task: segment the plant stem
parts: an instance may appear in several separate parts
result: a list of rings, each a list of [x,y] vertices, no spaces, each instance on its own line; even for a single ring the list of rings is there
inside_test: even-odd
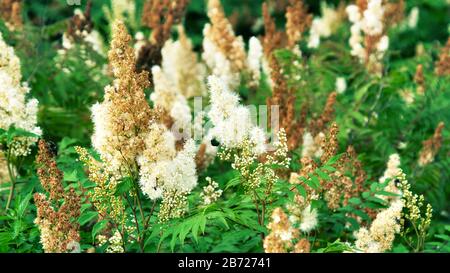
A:
[[[8,210],[11,204],[13,197],[15,189],[16,183],[14,172],[12,167],[11,166],[9,158],[10,158],[10,152],[8,153],[7,162],[8,173],[9,175],[11,184],[10,188],[10,192],[8,198],[5,210],[6,211]]]

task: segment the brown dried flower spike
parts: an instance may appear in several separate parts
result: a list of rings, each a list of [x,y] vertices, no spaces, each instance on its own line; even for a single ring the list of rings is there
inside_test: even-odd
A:
[[[288,39],[288,48],[293,49],[296,45],[301,39],[303,34],[310,26],[312,22],[312,15],[307,13],[307,10],[302,0],[289,0],[290,5],[287,7],[286,14],[286,32]]]
[[[21,0],[1,0],[0,3],[0,16],[5,22],[7,26],[10,30],[14,30],[19,29],[23,26],[23,23],[21,13]]]
[[[56,162],[45,141],[39,140],[38,147],[39,151],[36,159],[37,169],[37,173],[40,181],[43,187],[49,194],[52,201],[56,202],[62,198],[64,191],[61,182],[63,178],[63,174],[58,168]]]
[[[41,183],[44,188],[49,194],[50,198],[41,193],[35,193],[34,198],[37,210],[37,215],[35,222],[38,226],[41,233],[41,241],[45,252],[79,252],[79,225],[77,221],[80,215],[81,201],[73,188],[66,192],[63,191],[62,179],[63,175],[61,171],[57,168],[55,160],[46,143],[42,139],[39,143],[39,153],[37,158],[38,170],[38,175]]]
[[[442,48],[441,53],[438,60],[435,65],[436,66],[435,71],[435,73],[439,76],[449,76],[450,74],[450,36],[445,46],[445,47]]]
[[[174,24],[179,24],[189,3],[189,0],[147,0],[144,5],[142,17],[142,21],[144,25],[152,29],[152,33],[149,41],[143,46],[138,54],[137,66],[140,71],[145,70],[151,72],[151,68],[155,65],[160,65],[162,60],[161,50],[166,42],[170,37],[171,33],[171,29]]]
[[[88,33],[92,31],[93,27],[93,23],[91,19],[91,15],[92,1],[88,1],[86,5],[86,7],[85,11],[82,15],[78,14],[74,15],[70,20],[68,27],[67,34],[71,37],[76,41],[84,40],[83,39],[83,32]]]
[[[417,92],[422,95],[424,94],[425,90],[425,80],[423,72],[423,66],[424,65],[421,64],[417,65],[416,72],[414,78],[414,80],[417,85]]]
[[[435,130],[434,135],[430,138],[427,140],[423,141],[423,147],[419,155],[419,160],[418,162],[420,166],[424,166],[434,161],[434,158],[437,154],[438,153],[442,143],[442,131],[444,127],[444,123],[440,122]]]
[[[243,46],[243,40],[241,36],[236,36],[229,21],[226,17],[222,6],[220,0],[208,0],[208,16],[211,22],[211,26],[210,31],[206,34],[211,41],[220,48],[221,52],[230,60],[232,67],[232,71],[241,71],[245,69],[246,63],[246,54],[245,49]]]

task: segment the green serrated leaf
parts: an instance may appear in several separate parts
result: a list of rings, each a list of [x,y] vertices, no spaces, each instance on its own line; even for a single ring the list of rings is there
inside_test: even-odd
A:
[[[98,216],[98,212],[94,211],[90,211],[83,214],[79,217],[78,222],[81,225],[83,225],[91,221]]]

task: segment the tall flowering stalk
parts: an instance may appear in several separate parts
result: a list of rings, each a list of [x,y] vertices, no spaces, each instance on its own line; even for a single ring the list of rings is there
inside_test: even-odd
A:
[[[197,183],[195,159],[196,147],[193,140],[189,139],[184,143],[180,143],[164,122],[165,111],[173,114],[173,109],[181,109],[190,122],[190,112],[185,99],[168,79],[159,66],[153,68],[155,83],[155,88],[152,99],[159,110],[151,109],[145,98],[144,89],[149,87],[148,71],[138,72],[136,66],[136,60],[133,48],[129,45],[131,38],[122,21],[117,21],[113,28],[113,37],[109,54],[109,60],[115,79],[113,84],[105,88],[105,100],[93,106],[94,135],[92,137],[93,148],[100,154],[102,162],[100,168],[81,148],[79,151],[81,158],[93,173],[91,179],[97,184],[93,197],[101,214],[127,229],[123,214],[124,206],[123,201],[117,200],[113,193],[117,185],[125,180],[131,180],[132,184],[129,195],[125,193],[122,197],[131,208],[133,215],[137,242],[143,251],[144,237],[141,228],[147,230],[154,208],[146,218],[141,202],[140,191],[153,201],[153,209],[158,200],[162,199],[158,217],[159,221],[163,222],[173,218],[182,216],[187,210],[187,196]],[[123,230],[114,236],[120,235],[124,239]],[[176,119],[181,118],[175,114],[171,118]],[[102,205],[106,200],[110,206]]]
[[[442,132],[444,128],[444,123],[440,122],[436,128],[434,134],[428,139],[424,141],[423,142],[423,147],[419,154],[419,158],[418,162],[419,166],[424,166],[434,161],[435,156],[437,155],[439,151],[442,144]]]
[[[239,87],[241,77],[241,73],[250,75],[249,83],[253,86],[257,86],[260,78],[260,66],[262,54],[262,47],[258,39],[254,37],[251,38],[249,43],[250,45],[248,55],[245,49],[245,45],[242,37],[235,34],[229,21],[226,17],[222,6],[219,0],[208,0],[208,16],[211,22],[205,25],[203,31],[203,52],[202,57],[213,75],[219,77],[232,89]]]
[[[346,9],[349,19],[352,24],[351,29],[351,36],[349,42],[351,49],[351,54],[359,59],[367,68],[369,72],[381,76],[383,67],[382,61],[389,46],[389,38],[386,34],[386,25],[384,24],[385,12],[385,7],[382,0],[358,0],[356,5],[349,5]]]
[[[188,0],[165,0],[159,1],[147,0],[144,5],[142,16],[142,23],[146,26],[152,29],[152,31],[149,40],[143,42],[142,46],[139,48],[138,53],[137,65],[140,70],[146,70],[150,72],[153,66],[157,65],[161,65],[162,58],[162,54],[161,50],[170,38],[172,25],[173,26],[180,23],[189,2]]]
[[[11,135],[9,140],[3,141],[3,136],[0,142],[0,149],[3,150],[6,160],[6,165],[8,170],[11,186],[6,208],[8,209],[11,203],[14,193],[17,173],[16,169],[20,168],[20,164],[23,157],[31,154],[31,148],[37,140],[37,137],[42,133],[37,124],[38,101],[34,99],[27,100],[27,96],[30,90],[26,82],[21,82],[22,76],[20,62],[19,58],[15,55],[14,48],[7,45],[0,32],[0,127],[0,131],[8,131],[14,128],[17,130],[26,131],[15,135]]]
[[[111,68],[115,79],[113,84],[106,87],[105,91],[104,102],[95,104],[92,109],[92,116],[94,124],[94,133],[92,137],[92,141],[93,147],[102,155],[102,160],[109,163],[113,170],[117,171],[125,168],[128,170],[136,170],[136,165],[135,158],[145,148],[145,137],[149,132],[151,123],[155,116],[155,112],[151,110],[145,99],[144,89],[149,87],[148,72],[144,71],[139,73],[136,70],[134,53],[133,49],[129,46],[131,39],[123,23],[119,21],[113,26],[113,38],[111,44],[111,49],[108,54]]]
[[[435,71],[436,75],[441,76],[446,76],[450,75],[450,37],[449,37],[446,44],[441,50],[439,57],[439,60],[436,61],[435,66]]]
[[[35,192],[34,197],[37,209],[37,215],[35,222],[38,226],[41,233],[41,242],[45,252],[80,252],[80,240],[78,218],[80,214],[81,205],[80,198],[72,187],[69,191],[64,191],[62,183],[63,174],[58,168],[55,160],[46,143],[42,139],[39,143],[39,152],[36,161],[38,166],[37,173],[42,186],[48,193],[48,197],[44,194]]]
[[[180,24],[177,29],[178,31],[178,40],[176,41],[169,39],[161,50],[162,58],[161,68],[164,73],[173,80],[175,86],[179,91],[183,95],[188,99],[192,97],[205,95],[207,91],[206,86],[204,82],[206,77],[206,66],[198,60],[198,56],[193,49],[192,41],[187,36],[183,27]]]
[[[63,50],[59,51],[61,54],[65,54],[65,51],[72,49],[76,43],[81,43],[82,45],[86,45],[90,46],[93,50],[102,55],[104,54],[103,47],[103,41],[99,32],[95,30],[91,17],[92,2],[89,1],[84,12],[79,9],[75,9],[74,15],[70,20],[67,30],[63,35],[62,42]]]
[[[275,150],[271,151],[268,148],[266,136],[264,131],[252,123],[249,109],[239,104],[239,97],[228,89],[228,85],[219,78],[212,75],[208,79],[211,102],[211,109],[208,114],[213,126],[210,132],[213,138],[219,142],[223,148],[218,157],[223,160],[230,160],[232,163],[232,168],[240,172],[242,184],[247,193],[252,196],[258,216],[258,222],[261,226],[265,226],[266,210],[274,186],[279,176],[272,166],[278,166],[282,168],[288,168],[290,161],[288,155],[288,151],[286,135],[283,129],[279,130],[276,141],[273,144]],[[262,157],[265,159],[258,161]]]

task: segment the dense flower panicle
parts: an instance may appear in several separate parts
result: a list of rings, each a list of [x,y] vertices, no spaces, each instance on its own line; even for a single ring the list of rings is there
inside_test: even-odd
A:
[[[2,18],[5,22],[5,23],[9,30],[13,31],[19,29],[21,29],[23,25],[22,14],[21,16],[22,11],[21,4],[22,6],[21,0],[2,0],[0,3],[0,18]]]
[[[274,20],[271,16],[267,2],[263,2],[262,7],[263,16],[265,33],[263,37],[262,42],[265,57],[268,61],[270,59],[274,50],[284,47],[285,37],[285,33],[276,29],[276,25]]]
[[[204,205],[208,205],[212,204],[218,200],[221,196],[223,191],[220,189],[218,183],[214,181],[209,177],[206,178],[208,185],[204,187],[203,186],[203,190],[200,194],[200,198],[201,196]]]
[[[1,32],[0,34],[0,122],[0,128],[6,130],[12,126],[32,133],[38,136],[42,133],[37,124],[38,101],[35,99],[26,100],[27,94],[31,91],[26,83],[21,83],[22,76],[19,58],[15,54],[13,47],[8,46],[3,39]],[[37,137],[30,137],[20,136],[15,138],[8,148],[13,156],[25,156],[29,154],[31,146],[37,141]]]
[[[105,88],[104,102],[95,104],[92,109],[92,117],[94,124],[94,133],[92,137],[93,146],[100,154],[105,162],[109,162],[112,167],[117,170],[125,166],[133,166],[137,155],[144,149],[144,139],[148,133],[150,127],[150,123],[155,119],[155,111],[152,111],[145,99],[144,89],[149,86],[148,76],[148,72],[136,73],[134,51],[129,45],[131,38],[128,34],[123,23],[119,21],[115,23],[113,30],[113,37],[109,54],[110,63],[115,79],[113,84]]]
[[[164,73],[159,66],[154,66],[152,69],[154,88],[154,92],[152,92],[150,98],[154,103],[154,107],[159,107],[169,114],[174,124],[177,128],[175,129],[182,129],[182,133],[190,135],[192,115],[186,98],[180,91],[174,82],[170,81],[171,75]]]
[[[208,0],[208,16],[212,24],[204,30],[205,38],[209,39],[226,57],[230,62],[232,71],[243,71],[246,67],[246,55],[244,42],[241,36],[236,36],[229,21],[226,17],[222,6],[219,0]]]
[[[393,193],[398,194],[400,193],[396,185],[395,180],[395,179],[401,171],[400,166],[400,158],[398,154],[392,154],[389,158],[387,165],[387,167],[383,175],[379,180],[380,184],[386,182],[386,180],[390,180],[389,181],[384,190]],[[397,197],[393,197],[382,195],[381,195],[377,197],[386,200],[398,199]]]
[[[186,142],[183,149],[176,154],[174,141],[170,141],[170,132],[166,131],[162,128],[160,132],[152,129],[153,140],[151,140],[153,146],[149,146],[148,152],[138,158],[138,162],[140,166],[140,183],[142,191],[152,200],[163,198],[163,205],[168,206],[171,204],[176,205],[180,205],[178,202],[166,200],[164,198],[181,198],[181,195],[185,196],[190,193],[193,188],[197,185],[197,179],[195,159],[196,149],[194,141],[191,139]],[[178,211],[171,208],[166,208],[167,210],[164,215],[164,219],[179,217],[171,212]]]
[[[204,64],[199,61],[196,53],[194,52],[191,40],[187,37],[183,27],[181,25],[177,27],[179,36],[177,41],[168,40],[165,44],[161,51],[162,57],[162,62],[161,67],[165,74],[169,76],[173,81],[176,87],[182,95],[188,98],[205,95],[207,91],[204,81],[206,77],[206,68]]]
[[[79,196],[75,192],[72,187],[64,197],[64,203],[55,210],[50,201],[49,202],[44,194],[35,193],[34,198],[37,210],[37,215],[35,222],[38,226],[41,233],[41,241],[44,251],[48,253],[52,253],[73,252],[78,250],[80,238],[79,233],[79,225],[77,222],[80,212],[81,205]]]
[[[63,54],[65,50],[69,50],[74,47],[75,44],[82,42],[88,45],[95,51],[99,54],[104,55],[103,49],[104,43],[100,33],[93,28],[93,23],[91,19],[91,11],[92,3],[90,0],[87,4],[85,12],[83,12],[79,9],[74,9],[74,15],[69,22],[67,31],[63,34],[62,43],[64,50],[59,52]]]
[[[37,210],[37,215],[35,222],[38,226],[41,233],[41,242],[45,252],[70,252],[78,250],[80,240],[78,218],[80,216],[81,202],[80,198],[73,188],[65,192],[63,188],[62,181],[63,175],[56,165],[56,162],[48,148],[46,143],[41,140],[39,144],[39,154],[36,161],[38,166],[38,176],[41,183],[44,188],[49,194],[49,198],[45,195],[37,192],[34,196]]]
[[[296,115],[295,107],[296,97],[294,94],[294,89],[288,86],[286,77],[283,75],[282,70],[276,58],[273,56],[269,58],[271,86],[272,84],[272,96],[266,99],[269,110],[273,107],[278,107],[279,113],[278,112],[279,127],[285,129],[288,139],[288,146],[290,150],[295,150],[300,144],[300,142],[303,137],[304,130],[306,119],[307,109],[304,104],[300,115]],[[271,125],[273,117],[271,116],[271,112],[269,112],[269,125]]]
[[[210,33],[211,26],[210,24],[206,24],[203,30],[204,36],[202,44],[203,48],[202,59],[207,65],[212,75],[219,77],[232,89],[238,87],[240,83],[240,75],[238,71],[233,70],[231,62],[227,58],[225,54],[221,52],[219,47],[215,44],[213,40],[205,34]]]
[[[202,58],[211,72],[211,74],[220,78],[227,84],[230,89],[235,89],[240,85],[241,74],[249,74],[249,85],[252,87],[257,87],[259,82],[262,58],[262,46],[259,40],[255,37],[251,37],[249,41],[249,50],[248,55],[245,49],[245,45],[241,36],[236,36],[229,21],[226,17],[223,9],[219,0],[208,0],[208,16],[211,22],[204,25],[203,33],[203,49]]]
[[[247,59],[248,68],[251,74],[251,81],[249,84],[252,86],[258,86],[261,76],[261,69],[263,54],[263,49],[261,43],[259,39],[255,37],[251,37],[249,41],[249,47]]]
[[[110,62],[115,79],[113,86],[108,86],[105,91],[105,101],[93,107],[93,118],[95,126],[95,132],[93,136],[93,146],[100,154],[106,165],[107,173],[116,179],[131,172],[139,176],[139,183],[144,194],[153,200],[163,197],[160,213],[160,221],[164,221],[170,218],[180,216],[187,199],[186,195],[196,186],[197,182],[195,159],[196,150],[195,143],[190,138],[185,144],[183,149],[177,153],[176,137],[162,122],[161,112],[151,109],[145,99],[144,89],[149,86],[148,73],[136,71],[134,50],[128,44],[131,38],[127,33],[123,22],[117,22],[113,29],[113,38],[109,55]],[[155,91],[152,95],[152,99],[157,107],[170,114],[172,118],[185,124],[191,121],[190,111],[185,98],[168,79],[159,66],[154,66]],[[108,189],[116,184],[102,182],[106,189],[104,197],[108,197]],[[99,177],[103,181],[108,177]]]
[[[308,240],[304,238],[300,238],[300,234],[298,229],[293,228],[287,216],[281,208],[276,208],[273,212],[271,216],[271,221],[267,227],[270,231],[269,235],[264,238],[264,242],[263,246],[266,253],[286,253],[290,252],[295,253],[308,253],[310,250],[310,244]],[[294,244],[295,240],[298,243]]]
[[[342,13],[339,9],[334,9],[326,4],[326,2],[321,2],[321,9],[322,17],[317,17],[312,20],[310,32],[308,40],[308,47],[312,48],[316,48],[319,46],[321,37],[326,38],[330,37],[340,24],[342,19]]]
[[[369,72],[381,75],[382,71],[382,64],[381,62],[389,45],[389,39],[387,35],[385,35],[386,29],[384,25],[385,11],[385,7],[382,0],[364,0],[358,1],[358,5],[349,5],[346,9],[349,19],[352,23],[351,30],[351,36],[349,42],[352,49],[351,54],[359,58],[361,62],[365,64]]]
[[[303,136],[302,151],[302,157],[316,158],[320,158],[322,156],[323,152],[322,146],[326,138],[325,134],[321,132],[319,132],[314,138],[310,132],[306,132]]]
[[[417,26],[419,21],[420,13],[420,9],[417,7],[413,7],[415,8],[412,8],[409,14],[407,19],[408,27],[412,29],[415,29]]]
[[[396,234],[400,233],[402,227],[400,223],[402,215],[401,213],[404,206],[403,201],[397,200],[391,204],[389,208],[385,209],[378,213],[375,219],[372,223],[369,229],[363,227],[358,230],[355,235],[356,239],[355,245],[358,250],[363,252],[374,253],[386,252],[391,249]]]
[[[385,1],[384,6],[385,4],[384,19],[384,24],[388,27],[398,25],[405,17],[405,6],[406,8],[405,0],[398,0],[394,1]]]
[[[42,186],[49,194],[50,200],[56,202],[63,197],[64,191],[62,183],[63,177],[63,173],[58,168],[54,156],[48,147],[48,145],[44,140],[40,140],[38,145],[39,151],[36,159],[37,169],[37,173]]]
[[[145,70],[150,72],[152,67],[155,65],[161,65],[162,57],[161,49],[162,49],[166,42],[170,38],[172,26],[180,23],[189,1],[187,0],[165,0],[159,1],[147,0],[144,5],[142,16],[142,23],[146,26],[152,29],[150,39],[148,40],[141,46],[138,54],[137,65],[140,70]]]
[[[337,137],[339,130],[337,123],[333,122],[335,123],[332,123],[329,129],[327,140],[323,142],[323,146],[322,147],[323,153],[320,159],[323,164],[328,163],[326,162],[332,158],[335,154],[336,156],[339,147],[339,143],[338,142]]]
[[[250,138],[250,134],[255,127],[252,122],[251,115],[249,109],[239,104],[239,99],[238,95],[230,91],[228,87],[223,80],[215,76],[208,76],[208,82],[210,94],[211,108],[208,115],[214,127],[211,130],[212,137],[216,139],[227,148],[237,148],[241,146],[243,141]],[[265,139],[252,138],[260,143],[254,143],[257,148],[265,145]]]
[[[446,44],[441,50],[441,52],[439,56],[439,60],[436,61],[435,66],[435,71],[436,75],[441,76],[446,76],[450,75],[450,37],[449,37]]]
[[[420,166],[424,166],[434,161],[435,156],[437,155],[439,151],[442,144],[442,132],[445,126],[443,122],[440,122],[436,128],[434,133],[433,136],[423,142],[423,146],[421,152],[420,150],[419,158],[418,162]]]
[[[312,20],[312,15],[307,13],[307,10],[304,4],[303,0],[289,0],[289,5],[286,10],[286,32],[288,40],[287,44],[289,49],[294,49],[297,43],[302,39],[302,35],[306,30],[306,29],[310,27]]]
[[[298,231],[291,226],[287,215],[283,212],[281,208],[276,208],[273,212],[271,218],[273,220],[269,223],[268,228],[270,230],[270,234],[264,238],[264,248],[266,253],[284,253],[288,252],[288,249],[293,247],[292,240],[298,236]]]

